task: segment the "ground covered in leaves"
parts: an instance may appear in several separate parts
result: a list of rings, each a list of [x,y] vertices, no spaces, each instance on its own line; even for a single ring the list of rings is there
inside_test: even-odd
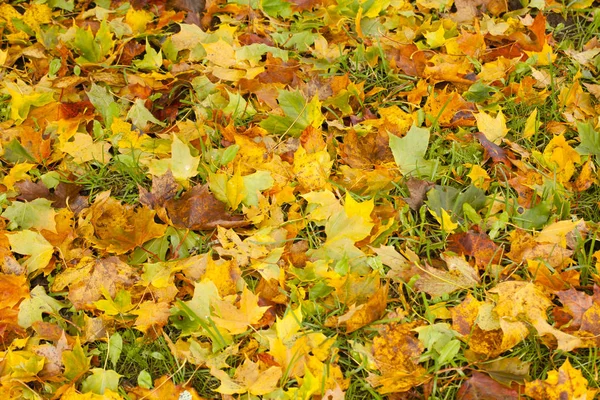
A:
[[[600,12],[592,0],[508,2],[500,0],[213,0],[198,19],[188,1],[136,0],[132,1],[10,0],[0,4],[0,267],[0,397],[7,399],[413,399],[417,398],[592,399],[598,391],[600,331],[599,159],[600,155]]]

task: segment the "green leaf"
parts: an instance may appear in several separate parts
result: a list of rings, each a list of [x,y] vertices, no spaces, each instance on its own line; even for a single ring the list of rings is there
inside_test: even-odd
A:
[[[271,173],[267,171],[258,171],[254,173],[243,177],[244,186],[246,191],[244,199],[242,201],[245,205],[250,206],[258,206],[258,195],[261,191],[266,190],[272,187],[274,183],[274,179],[271,177]]]
[[[516,214],[513,218],[516,225],[524,229],[542,229],[550,217],[550,215],[552,208],[552,204],[548,201],[542,201],[534,207],[528,209],[520,215]]]
[[[215,174],[213,173],[209,173],[209,188],[211,192],[215,197],[218,200],[224,203],[227,203],[227,188],[226,190],[228,180],[227,175],[223,173],[219,173]]]
[[[77,336],[72,351],[63,351],[62,356],[62,361],[65,368],[64,376],[69,380],[73,380],[87,372],[89,370],[91,357],[87,357],[81,345],[79,336]]]
[[[108,355],[113,367],[116,368],[119,359],[123,348],[123,341],[121,336],[117,331],[111,335],[109,340]]]
[[[87,29],[76,28],[75,37],[72,42],[73,46],[81,56],[76,61],[82,63],[94,63],[100,60],[100,55],[98,46],[94,43],[94,36],[90,27],[88,25]]]
[[[10,220],[12,224],[23,229],[28,229],[33,228],[39,231],[45,229],[50,231],[56,233],[56,226],[55,219],[56,211],[51,207],[52,201],[43,198],[39,198],[27,203],[18,201],[13,202],[2,214],[2,216]]]
[[[289,52],[285,50],[274,47],[261,43],[255,43],[241,47],[236,52],[236,58],[240,60],[245,60],[249,61],[253,65],[259,65],[263,56],[268,53],[271,53],[274,57],[282,59],[284,61],[288,61],[289,56]]]
[[[118,291],[113,300],[108,292],[103,287],[102,293],[105,299],[99,300],[94,303],[95,307],[100,311],[104,311],[106,315],[113,316],[124,314],[131,310],[134,306],[131,301],[131,294],[127,291],[122,289]]]
[[[114,118],[120,116],[120,109],[118,103],[116,103],[111,93],[109,93],[107,89],[92,82],[91,90],[86,93],[90,101],[103,118],[106,127],[109,128],[112,124]]]
[[[8,144],[4,146],[4,153],[3,157],[9,162],[14,164],[26,162],[36,162],[35,158],[23,147],[19,141],[16,138],[11,140]]]
[[[271,115],[260,123],[260,126],[275,135],[286,134],[297,137],[310,125],[316,128],[320,127],[324,119],[321,110],[321,103],[316,95],[310,102],[307,102],[302,93],[298,91],[293,92],[282,90],[279,92],[278,103],[286,116]]]
[[[591,122],[584,123],[580,122],[577,122],[577,128],[581,143],[576,149],[580,154],[592,154],[600,157],[600,132],[596,132]]]
[[[29,328],[34,322],[43,321],[42,313],[53,314],[58,314],[59,310],[65,306],[60,302],[47,295],[43,286],[36,286],[30,293],[30,297],[24,300],[19,306],[18,321],[19,325],[24,328]]]
[[[250,117],[256,114],[256,111],[253,106],[249,103],[238,93],[232,93],[227,91],[229,98],[229,102],[226,107],[222,110],[225,115],[229,115],[235,119]]]
[[[148,126],[148,122],[151,122],[160,126],[164,127],[166,125],[154,117],[150,111],[146,108],[144,104],[144,100],[137,98],[134,103],[134,104],[130,109],[127,115],[127,119],[131,121],[134,125],[144,131]]]
[[[464,215],[464,205],[468,204],[475,210],[479,210],[485,205],[486,197],[484,191],[474,186],[470,186],[462,192],[453,187],[437,185],[427,193],[427,206],[438,215],[442,215],[442,210],[446,210],[456,216],[461,217]]]
[[[261,5],[260,9],[264,12],[270,16],[275,18],[280,17],[286,18],[291,16],[292,14],[291,4],[287,2],[283,2],[279,0],[261,0]]]
[[[118,392],[118,383],[121,376],[123,376],[112,370],[106,370],[99,368],[94,368],[92,371],[92,375],[87,377],[82,383],[82,392],[85,393],[92,392],[98,394],[104,394],[105,390],[110,390],[114,392]]]
[[[177,135],[173,134],[173,139],[171,149],[172,154],[171,161],[171,169],[173,176],[176,180],[183,181],[198,175],[198,167],[200,160],[199,156],[193,157],[188,144],[179,139]]]
[[[29,274],[37,271],[47,266],[53,254],[54,248],[40,233],[29,230],[23,230],[23,231],[12,233],[7,235],[12,251],[19,254],[31,256],[23,262],[23,266],[27,268]]]
[[[151,375],[145,370],[141,370],[137,378],[138,387],[139,386],[143,388],[148,389],[152,388],[153,384]]]
[[[54,101],[54,93],[46,88],[33,88],[19,79],[15,82],[7,81],[3,82],[5,88],[4,90],[11,96],[10,107],[10,118],[14,119],[19,124],[25,120],[28,117],[31,107],[40,107]]]
[[[413,125],[403,138],[393,135],[389,135],[389,145],[393,153],[394,159],[403,175],[426,175],[430,173],[433,167],[433,163],[424,159],[425,154],[428,146],[430,134],[429,129],[425,128],[419,128]]]
[[[48,0],[48,5],[52,8],[60,8],[66,11],[73,11],[74,7],[74,0]]]
[[[146,40],[145,50],[145,54],[143,60],[137,60],[133,63],[138,69],[147,70],[155,70],[159,69],[162,65],[163,60],[161,51],[157,51],[152,48],[149,44],[148,40]]]
[[[86,29],[76,28],[75,37],[73,41],[73,46],[81,56],[76,61],[79,63],[98,63],[104,59],[112,51],[115,42],[109,26],[106,21],[102,21],[101,25],[97,32],[95,38],[90,27]]]

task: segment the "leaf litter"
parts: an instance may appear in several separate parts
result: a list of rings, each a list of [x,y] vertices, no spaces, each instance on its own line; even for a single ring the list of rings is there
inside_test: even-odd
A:
[[[170,0],[141,1],[102,0],[93,4],[66,0],[29,3],[8,1],[0,5],[0,163],[0,339],[0,392],[8,398],[48,399],[257,398],[478,398],[593,399],[598,390],[597,348],[600,344],[600,251],[598,247],[598,159],[600,155],[598,10],[587,0],[564,4],[548,0],[516,4],[489,0],[381,1],[357,3],[332,0],[259,2]]]

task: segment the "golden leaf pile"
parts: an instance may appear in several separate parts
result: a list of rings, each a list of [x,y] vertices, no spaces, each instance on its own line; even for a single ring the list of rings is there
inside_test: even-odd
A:
[[[600,148],[600,15],[593,0],[508,2],[485,0],[346,1],[342,0],[208,1],[200,14],[192,0],[100,0],[95,2],[43,1],[4,1],[0,8],[0,394],[9,399],[221,399],[464,398],[592,399],[597,394],[600,336],[599,158]]]

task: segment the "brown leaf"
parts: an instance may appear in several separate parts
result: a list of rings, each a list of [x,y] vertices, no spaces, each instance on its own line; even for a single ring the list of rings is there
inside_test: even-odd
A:
[[[458,392],[457,398],[461,400],[497,400],[501,399],[505,400],[518,399],[522,398],[518,389],[518,385],[514,384],[512,387],[508,387],[496,381],[487,375],[475,371],[470,378],[463,383]]]
[[[76,213],[81,210],[80,206],[87,205],[87,198],[80,195],[82,188],[83,187],[74,183],[60,182],[54,190],[53,196],[49,198],[53,203],[53,207],[58,208],[63,208],[68,206],[70,208]]]
[[[103,249],[110,253],[123,254],[143,244],[151,239],[163,236],[167,226],[153,222],[156,212],[144,207],[135,208],[130,205],[123,205],[117,200],[111,197],[109,192],[103,192],[97,196],[91,207],[83,211],[79,219],[79,233],[89,240],[98,248]]]
[[[495,164],[502,163],[508,166],[512,165],[508,157],[508,153],[500,147],[494,143],[488,140],[482,132],[473,133],[483,147],[485,152],[485,161],[491,158]]]
[[[225,204],[216,199],[209,191],[208,185],[196,185],[179,199],[175,200],[168,200],[165,204],[169,217],[172,221],[174,226],[194,230],[210,230],[220,226],[227,228],[232,228],[245,226],[249,223],[243,219],[243,216],[233,214],[227,211]]]
[[[50,190],[40,181],[34,183],[27,180],[14,184],[20,193],[17,198],[20,200],[30,201],[39,198],[44,198],[53,202],[52,206],[55,208],[64,208],[68,206],[72,208],[72,204],[77,204],[81,197],[85,201],[84,197],[79,195],[82,188],[81,186],[73,183],[60,182],[51,194]]]
[[[581,326],[582,318],[585,312],[592,306],[593,302],[592,297],[582,292],[580,292],[574,289],[568,289],[570,290],[561,291],[556,294],[563,305],[565,310],[572,318],[570,327],[577,329]]]
[[[405,202],[409,205],[412,210],[417,211],[420,209],[424,202],[428,191],[436,185],[431,182],[411,177],[406,183],[410,194],[410,198],[404,198]]]
[[[152,182],[152,187],[150,192],[141,186],[138,186],[139,192],[139,202],[151,209],[155,209],[157,207],[162,207],[166,201],[170,200],[177,194],[177,190],[179,186],[175,180],[170,169],[165,174],[159,177],[153,177]]]
[[[139,278],[139,273],[133,268],[116,257],[113,256],[105,259],[84,259],[80,264],[73,268],[68,268],[57,276],[52,286],[53,291],[60,291],[67,287],[69,291],[68,297],[76,309],[94,309],[93,302],[100,300],[103,296],[103,290],[113,298],[119,289],[129,289]]]
[[[312,10],[323,5],[324,1],[325,0],[287,0],[292,4],[292,8],[295,12],[296,11]]]
[[[405,45],[398,44],[385,52],[386,56],[390,63],[390,65],[393,69],[402,71],[406,74],[412,76],[422,76],[424,70],[427,62],[426,53],[418,49],[413,43]]]
[[[394,160],[389,144],[389,140],[388,133],[382,129],[374,131],[360,137],[357,135],[356,131],[351,129],[345,134],[343,144],[340,145],[340,156],[345,163],[354,168],[372,169],[374,165],[390,162]]]
[[[50,195],[50,191],[41,180],[35,183],[29,180],[18,182],[14,185],[20,193],[17,197],[17,199],[29,202],[38,198],[45,198],[47,199]]]
[[[492,241],[486,233],[482,233],[474,230],[470,230],[467,232],[463,232],[451,235],[448,239],[448,243],[447,250],[460,254],[466,255],[475,259],[475,264],[480,267],[484,267],[493,264],[499,264],[502,256],[502,252],[499,246]]]
[[[298,61],[291,59],[288,61],[284,61],[277,57],[272,56],[271,53],[267,53],[267,59],[265,63],[265,71],[259,74],[257,77],[260,83],[281,83],[295,87],[298,85],[298,76],[297,74],[300,67]]]

